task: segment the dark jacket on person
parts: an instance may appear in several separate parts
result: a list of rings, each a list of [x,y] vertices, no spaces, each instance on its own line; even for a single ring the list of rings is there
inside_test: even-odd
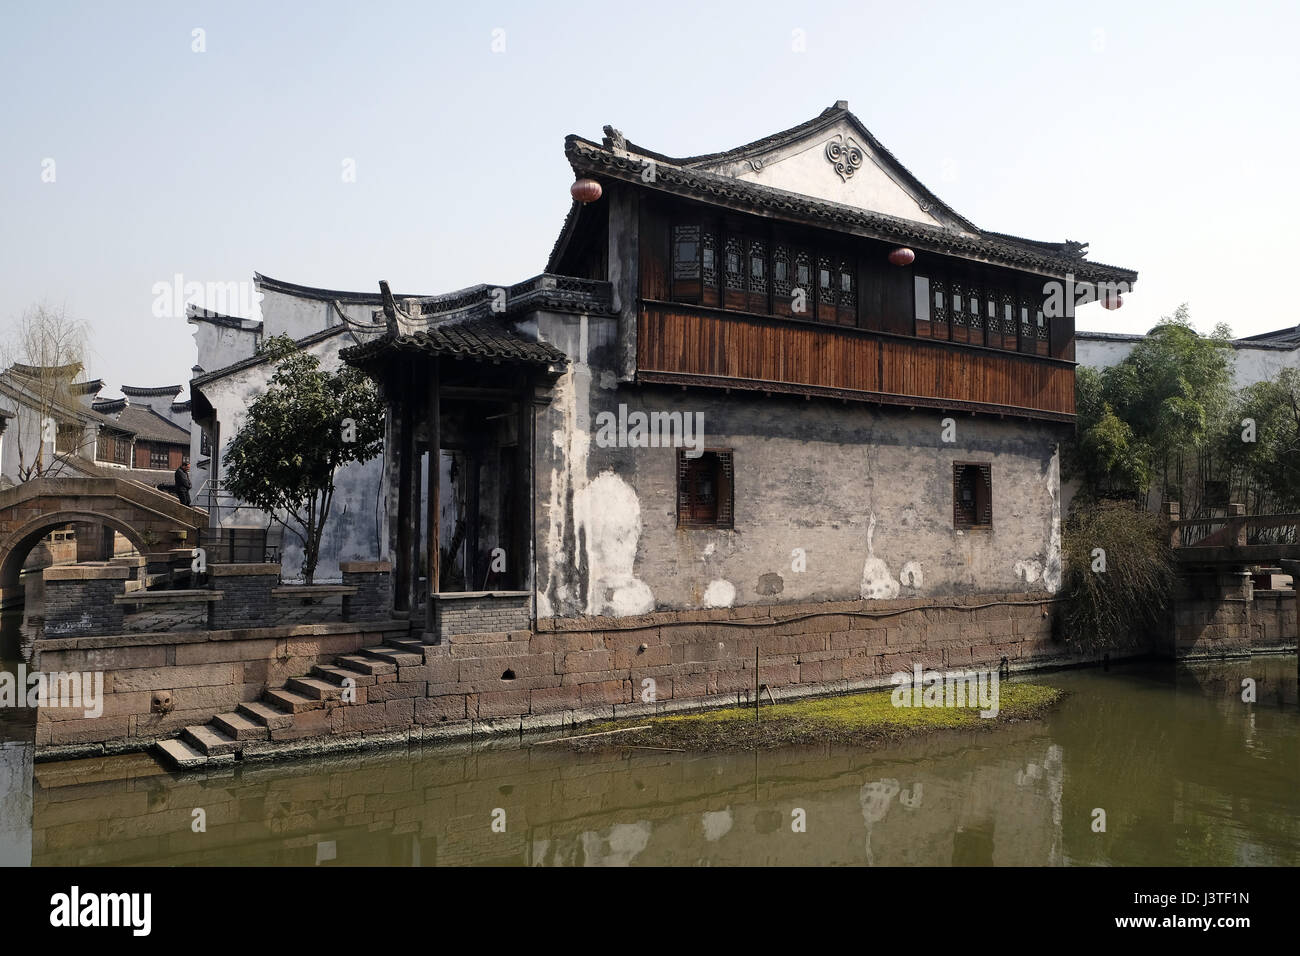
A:
[[[190,490],[192,486],[190,477],[183,467],[178,467],[174,475],[175,480],[176,494],[180,503],[184,505],[190,505]]]

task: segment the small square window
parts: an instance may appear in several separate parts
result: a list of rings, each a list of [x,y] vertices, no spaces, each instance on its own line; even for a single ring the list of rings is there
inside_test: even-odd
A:
[[[992,528],[991,504],[991,465],[987,463],[956,462],[953,466],[953,503],[954,529]]]
[[[732,454],[730,450],[707,450],[694,458],[688,457],[684,448],[677,451],[678,498],[678,527],[732,528],[734,492]]]

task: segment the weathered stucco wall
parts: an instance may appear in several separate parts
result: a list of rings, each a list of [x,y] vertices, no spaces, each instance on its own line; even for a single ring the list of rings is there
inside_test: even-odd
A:
[[[380,455],[365,464],[350,464],[337,471],[334,503],[325,530],[315,579],[319,582],[340,580],[339,561],[372,560],[380,554],[381,487],[383,471],[383,451]],[[263,393],[274,369],[266,363],[238,370],[203,386],[203,393],[213,407],[220,425],[222,452],[242,427],[250,404]],[[335,369],[339,366],[338,349],[356,343],[345,333],[311,344],[305,351],[320,358],[323,369]],[[286,580],[301,576],[303,548],[299,539],[287,530],[282,537],[283,553],[282,567]],[[259,509],[245,507],[234,511],[222,511],[218,519],[223,526],[266,526],[269,518]],[[196,468],[194,472],[195,506],[208,508],[204,485],[212,476],[209,468]],[[224,456],[218,461],[221,480],[225,479]]]
[[[945,415],[819,400],[620,385],[615,377],[613,324],[608,320],[546,315],[540,323],[543,336],[568,352],[573,363],[554,388],[552,404],[539,413],[537,434],[537,580],[539,616],[632,615],[653,611],[766,603],[896,598],[1057,589],[1061,578],[1058,427],[956,414],[945,442]],[[597,439],[598,414],[617,411],[620,404],[633,411],[666,411],[703,416],[705,446],[733,450],[735,530],[678,529],[676,515],[676,451],[672,448],[601,447]],[[964,531],[953,528],[953,462],[991,463],[993,528]]]

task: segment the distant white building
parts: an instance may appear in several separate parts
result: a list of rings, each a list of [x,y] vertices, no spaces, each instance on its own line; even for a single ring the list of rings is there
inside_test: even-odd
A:
[[[210,526],[245,561],[266,533],[274,541],[276,525],[268,513],[231,498],[222,489],[226,472],[221,455],[242,426],[249,404],[264,391],[275,368],[257,352],[266,339],[286,334],[327,369],[339,367],[338,350],[364,342],[359,326],[373,327],[373,314],[382,304],[380,294],[329,290],[294,284],[255,274],[255,286],[262,295],[262,321],[224,315],[190,305],[186,320],[194,326],[198,358],[190,385],[193,422],[191,441],[193,504],[209,511]],[[381,544],[383,455],[367,463],[346,465],[336,476],[334,504],[323,535],[315,580],[321,582],[340,579],[339,561],[374,558],[383,551]],[[284,532],[280,551],[266,556],[280,561],[286,579],[301,576],[302,544],[291,532]]]
[[[1259,382],[1274,379],[1283,368],[1300,369],[1300,325],[1275,331],[1233,340],[1233,384],[1237,389]],[[1078,365],[1103,368],[1119,364],[1145,336],[1141,335],[1076,331],[1076,360]]]

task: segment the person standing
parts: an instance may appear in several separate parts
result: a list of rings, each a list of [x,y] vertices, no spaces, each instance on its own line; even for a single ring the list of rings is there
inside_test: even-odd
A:
[[[180,503],[187,506],[190,506],[190,498],[191,480],[189,475],[190,463],[185,460],[177,469],[174,477],[177,497]]]

